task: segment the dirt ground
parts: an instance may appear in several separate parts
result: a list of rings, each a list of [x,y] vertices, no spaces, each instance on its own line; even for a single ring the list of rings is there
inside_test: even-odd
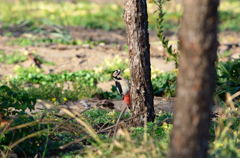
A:
[[[0,36],[1,43],[0,44],[0,49],[7,53],[12,54],[15,50],[19,50],[22,54],[27,48],[30,52],[32,51],[36,51],[40,57],[44,58],[48,61],[52,61],[57,65],[51,66],[45,65],[43,64],[42,66],[46,74],[51,72],[55,73],[59,73],[65,70],[72,72],[85,69],[93,69],[94,67],[103,63],[105,58],[114,58],[117,54],[122,58],[128,58],[128,54],[123,48],[124,44],[126,44],[126,34],[124,30],[114,31],[106,31],[98,29],[87,29],[79,27],[73,27],[70,29],[70,33],[74,39],[79,39],[83,41],[90,39],[93,41],[105,41],[105,44],[100,44],[95,47],[91,47],[90,45],[74,46],[57,44],[45,46],[28,46],[30,47],[11,46],[7,45],[8,37]],[[167,55],[159,41],[157,37],[155,32],[150,31],[150,40],[151,64],[156,68],[165,71],[169,71],[174,70],[174,63],[172,62],[166,64],[165,59]],[[222,54],[230,49],[231,53],[228,57],[219,60],[229,60],[232,58],[238,58],[240,54],[240,46],[239,48],[240,40],[240,33],[236,32],[229,32],[227,31],[219,34],[219,38],[220,44],[218,54]],[[154,100],[156,112],[163,111],[172,112],[174,101],[167,101],[164,99],[160,98]],[[15,64],[9,65],[0,63],[0,77],[7,75],[12,75],[14,72],[14,68]],[[110,91],[111,85],[115,85],[113,81],[103,83],[99,83],[97,86],[105,91],[105,90]],[[177,34],[170,32],[166,32],[170,41],[177,41]],[[25,67],[30,66],[27,60],[26,62],[18,64]],[[177,45],[173,43],[173,48],[177,50]],[[114,101],[117,107],[119,101]],[[4,33],[0,31],[2,35]],[[25,34],[20,34],[23,36]],[[111,43],[115,43],[114,45]]]
[[[105,58],[114,58],[117,54],[122,58],[128,58],[128,53],[122,48],[126,42],[126,34],[124,30],[118,31],[110,31],[87,29],[79,27],[74,28],[70,29],[70,33],[74,39],[79,39],[83,41],[90,39],[93,41],[105,41],[105,45],[103,42],[95,47],[90,47],[92,46],[86,44],[81,46],[76,46],[56,44],[52,45],[42,46],[44,45],[23,47],[19,46],[10,46],[6,44],[10,39],[7,37],[1,36],[0,38],[2,41],[0,44],[0,50],[2,50],[6,53],[10,54],[17,50],[19,50],[22,54],[27,48],[29,52],[36,51],[40,57],[44,58],[48,61],[52,61],[56,64],[53,66],[45,65],[43,64],[42,66],[46,73],[52,72],[55,73],[59,73],[65,70],[70,72],[74,72],[80,70],[87,69],[92,70],[94,67],[103,63]],[[165,71],[169,71],[174,69],[174,63],[172,62],[166,64],[165,60],[166,54],[163,50],[162,46],[154,44],[151,47],[151,64],[156,68]],[[15,64],[9,65],[0,63],[0,76],[2,77],[6,75],[13,75],[14,69]],[[154,36],[155,33],[151,32],[150,35],[150,41],[154,43],[158,42],[157,36]],[[25,67],[29,66],[28,60],[25,62],[18,64]],[[22,33],[21,36],[25,36]],[[112,86],[110,85],[108,88]]]
[[[42,45],[36,46],[21,47],[19,46],[11,46],[7,45],[8,37],[0,36],[1,43],[0,44],[0,50],[4,50],[4,52],[10,54],[17,50],[23,53],[27,48],[30,52],[35,50],[40,56],[48,61],[52,61],[57,65],[53,66],[42,65],[44,69],[47,74],[51,69],[54,73],[58,73],[65,70],[72,72],[84,69],[93,69],[94,67],[103,63],[105,58],[114,58],[114,56],[118,55],[123,58],[128,58],[128,53],[123,50],[123,45],[126,44],[126,34],[124,30],[114,31],[106,31],[98,29],[87,29],[79,27],[75,27],[70,29],[70,33],[74,39],[79,39],[83,41],[90,39],[93,41],[105,41],[105,44],[102,43],[95,47],[91,47],[90,45],[76,46],[69,46],[58,44],[43,46]],[[155,32],[150,31],[150,42],[151,46],[150,50],[151,54],[151,64],[156,68],[165,71],[169,71],[174,69],[174,63],[172,62],[166,64],[165,59],[167,55],[166,51],[164,50],[157,37]],[[231,55],[227,58],[238,58],[240,54],[240,49],[239,45],[240,41],[240,33],[236,32],[224,32],[219,34],[220,45],[218,53],[221,54],[227,50],[231,50]],[[0,66],[0,76],[8,75],[13,74],[13,67],[16,65],[8,65],[1,63]],[[168,32],[169,36],[170,42],[177,40],[177,36]],[[177,45],[173,43],[173,48],[177,50]],[[27,63],[21,63],[18,65],[27,66]],[[236,46],[231,47],[233,43],[238,45]],[[112,45],[113,42],[116,45]],[[226,58],[223,60],[227,60]]]

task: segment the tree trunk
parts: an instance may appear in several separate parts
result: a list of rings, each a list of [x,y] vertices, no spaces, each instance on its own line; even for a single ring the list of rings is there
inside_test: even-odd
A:
[[[180,49],[181,50],[180,57],[180,64],[179,73],[177,81],[178,85],[177,92],[177,101],[174,110],[174,115],[173,128],[171,136],[169,158],[202,158],[207,157],[208,142],[208,138],[210,123],[210,106],[213,96],[215,81],[215,69],[216,53],[218,45],[217,34],[217,9],[219,4],[219,0],[203,0],[199,1],[187,0],[183,1],[184,12],[182,17],[181,28],[179,33]]]
[[[131,82],[130,80],[131,88],[130,92],[131,100],[131,106],[132,116],[135,116],[146,109],[147,109],[147,121],[154,121],[154,117],[155,117],[154,113],[153,100],[153,89],[151,81],[151,77],[150,54],[150,50],[148,28],[148,20],[147,7],[146,0],[127,0],[125,4],[125,10],[123,15],[124,21],[126,25],[127,36],[127,40],[130,62],[130,74]],[[138,117],[133,120],[133,126],[138,126],[143,124],[143,119]]]

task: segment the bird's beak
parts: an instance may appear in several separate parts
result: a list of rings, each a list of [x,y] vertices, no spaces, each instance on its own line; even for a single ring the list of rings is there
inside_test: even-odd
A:
[[[121,74],[122,76],[122,74],[125,69],[121,70],[120,69]]]

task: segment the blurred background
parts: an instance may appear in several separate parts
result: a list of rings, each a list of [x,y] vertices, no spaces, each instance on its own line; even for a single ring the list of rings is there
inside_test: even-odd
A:
[[[113,1],[109,0],[1,0],[0,7],[0,75],[1,79],[5,81],[14,80],[42,84],[63,82],[67,88],[69,85],[68,81],[72,81],[81,75],[76,73],[82,72],[83,74],[88,76],[92,73],[98,76],[93,79],[91,85],[95,85],[105,91],[111,91],[113,83],[111,80],[111,72],[116,69],[126,68],[125,75],[129,79],[129,69],[125,25],[121,16],[124,10],[124,0],[117,0]],[[219,36],[220,46],[218,51],[219,61],[227,61],[233,58],[238,58],[240,51],[239,45],[240,25],[240,2],[237,0],[221,0],[219,8]],[[175,70],[174,61],[166,63],[166,59],[169,55],[162,45],[157,35],[157,24],[156,20],[158,17],[156,3],[148,3],[149,30],[150,36],[151,52],[152,74],[153,79],[165,72]],[[180,0],[172,1],[164,3],[163,8],[164,16],[164,20],[162,24],[164,33],[169,40],[169,44],[176,50],[178,41],[177,36],[183,9]],[[60,74],[59,73],[68,77],[60,77],[44,79],[46,74]],[[155,95],[163,96],[166,94],[156,90]],[[160,80],[156,89],[162,88],[166,89],[166,85],[159,85]],[[34,58],[38,59],[42,66],[35,64]],[[167,96],[174,96],[174,93],[170,92]],[[31,67],[34,62],[35,67]]]

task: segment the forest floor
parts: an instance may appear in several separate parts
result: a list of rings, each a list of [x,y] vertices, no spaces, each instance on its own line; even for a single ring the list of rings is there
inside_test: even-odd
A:
[[[12,46],[7,44],[9,40],[13,40],[15,38],[27,36],[27,34],[22,33],[17,34],[16,37],[10,37],[0,36],[1,41],[0,46],[0,50],[4,51],[7,54],[13,54],[14,51],[18,50],[23,54],[25,50],[28,50],[29,52],[36,51],[39,56],[50,62],[54,62],[56,65],[42,65],[43,68],[46,74],[50,72],[59,73],[65,70],[69,72],[74,72],[80,70],[91,70],[95,67],[102,64],[105,58],[113,59],[117,55],[124,59],[128,58],[128,54],[126,50],[124,50],[124,45],[126,45],[126,34],[124,30],[114,31],[107,31],[99,29],[87,29],[80,27],[74,27],[70,29],[70,33],[74,39],[78,39],[84,41],[91,39],[91,41],[104,41],[104,43],[100,43],[96,46],[92,46],[88,44],[82,45],[69,45],[55,44],[31,46],[20,46],[16,45]],[[151,65],[158,69],[165,71],[163,72],[174,70],[174,62],[165,63],[165,58],[167,57],[167,53],[159,41],[156,35],[156,32],[150,31],[150,41]],[[232,58],[238,58],[240,54],[240,46],[239,48],[240,38],[239,40],[240,32],[232,32],[226,31],[219,34],[219,38],[220,44],[218,54],[222,54],[228,51],[232,51],[224,57],[218,60],[228,60]],[[14,68],[16,64],[10,64],[0,63],[0,77],[14,74]],[[99,84],[99,87],[105,90],[109,90],[113,82],[108,82]],[[174,32],[170,32],[167,37],[170,41],[177,41],[177,36]],[[17,65],[26,67],[29,66],[28,60],[24,62]],[[173,48],[177,50],[177,44],[173,44]],[[3,36],[4,30],[0,30],[0,32]]]
[[[50,62],[54,62],[56,65],[41,65],[46,74],[51,73],[59,73],[65,70],[69,72],[75,72],[79,70],[91,70],[95,67],[102,64],[105,58],[113,59],[117,55],[124,59],[128,58],[128,54],[124,46],[126,43],[126,33],[124,30],[112,31],[106,31],[99,29],[87,29],[80,27],[73,27],[69,30],[72,38],[84,41],[91,39],[91,41],[104,41],[104,43],[100,43],[96,46],[92,46],[88,44],[82,45],[70,45],[56,44],[29,46],[8,45],[8,41],[21,37],[27,36],[27,34],[20,32],[15,32],[15,37],[10,37],[0,36],[1,41],[0,46],[0,50],[1,50],[8,54],[12,54],[17,50],[23,54],[26,49],[30,52],[36,51],[39,56]],[[240,38],[239,40],[240,33],[226,31],[218,34],[220,43],[218,54],[223,54],[230,51],[231,52],[218,60],[228,60],[232,58],[237,58],[240,54]],[[160,43],[156,35],[156,32],[150,31],[150,41],[151,63],[154,67],[163,71],[171,71],[175,68],[173,62],[166,63],[165,60],[167,53]],[[160,110],[168,112],[172,112],[174,102],[161,98],[155,98],[155,111],[159,112]],[[0,76],[3,77],[7,75],[14,75],[14,68],[16,64],[9,64],[0,63]],[[113,84],[114,86],[114,81],[110,81],[106,82],[101,82],[96,85],[104,91],[110,91]],[[177,35],[173,32],[166,32],[170,41],[177,41]],[[80,102],[73,102],[68,104],[75,107],[84,108]],[[112,101],[115,105],[115,109],[120,110],[119,108],[122,103],[118,101]],[[18,65],[26,67],[30,66],[28,61],[20,63]],[[87,103],[95,106],[95,104],[89,100]],[[177,50],[177,44],[173,44],[173,48]],[[4,35],[4,30],[1,30],[1,34]],[[35,106],[41,109],[40,104]]]

